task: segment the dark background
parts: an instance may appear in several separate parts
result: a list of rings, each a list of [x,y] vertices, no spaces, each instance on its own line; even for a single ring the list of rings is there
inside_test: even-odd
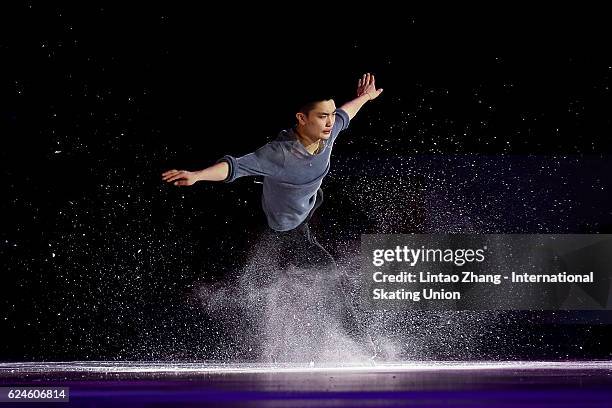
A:
[[[247,178],[231,184],[199,183],[188,189],[162,185],[160,173],[171,168],[200,169],[226,154],[241,156],[264,144],[292,122],[292,103],[312,87],[327,87],[339,105],[352,97],[359,75],[372,71],[385,91],[379,99],[366,105],[335,144],[330,175],[325,179],[326,202],[313,222],[321,242],[340,259],[353,252],[362,233],[611,233],[612,221],[610,187],[612,57],[599,12],[560,15],[488,11],[485,17],[410,13],[393,10],[364,9],[356,18],[314,3],[297,10],[220,10],[105,5],[70,7],[19,1],[2,14],[1,62],[2,206],[0,328],[0,360],[233,358],[221,319],[203,312],[194,293],[202,282],[220,281],[247,261],[249,249],[265,222],[260,206],[260,185]],[[610,315],[606,312],[506,313],[477,346],[450,351],[433,339],[425,357],[470,358],[609,358]]]

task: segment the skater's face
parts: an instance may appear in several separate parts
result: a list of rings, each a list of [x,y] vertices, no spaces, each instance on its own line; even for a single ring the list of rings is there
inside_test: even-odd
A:
[[[335,122],[336,108],[335,104],[333,100],[317,102],[307,114],[301,112],[296,115],[302,133],[313,139],[321,139],[326,140],[330,137],[332,128]]]

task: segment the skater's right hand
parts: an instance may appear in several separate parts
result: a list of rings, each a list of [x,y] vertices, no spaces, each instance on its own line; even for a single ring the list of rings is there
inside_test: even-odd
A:
[[[188,171],[184,170],[178,170],[174,169],[162,173],[162,180],[167,182],[172,183],[176,186],[190,186],[199,180],[198,179],[195,172]]]

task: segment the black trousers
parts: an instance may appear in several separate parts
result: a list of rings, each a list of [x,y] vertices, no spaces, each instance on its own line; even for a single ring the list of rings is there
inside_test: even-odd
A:
[[[309,225],[309,223],[315,211],[320,207],[323,202],[324,198],[322,189],[318,189],[316,195],[316,200],[314,206],[305,219],[298,227],[288,231],[275,231],[269,228],[266,232],[268,245],[273,245],[277,260],[270,259],[278,268],[285,271],[292,267],[303,269],[321,269],[336,268],[336,262],[329,252],[323,248],[313,235]]]
[[[254,279],[249,279],[249,285],[260,285],[261,289],[281,279],[284,284],[291,286],[290,282],[294,282],[300,293],[313,281],[317,280],[316,276],[325,276],[325,289],[328,293],[321,302],[331,311],[336,310],[342,321],[347,332],[357,339],[362,339],[362,343],[375,350],[371,337],[358,319],[355,307],[352,302],[347,296],[349,285],[345,274],[340,271],[332,255],[316,240],[311,231],[309,223],[314,213],[323,203],[323,192],[320,188],[317,192],[315,205],[306,218],[299,226],[291,230],[281,232],[273,230],[267,227],[256,249],[256,256],[252,257],[252,270],[258,277]],[[337,294],[343,294],[339,301]],[[320,293],[321,288],[317,288],[316,293]],[[376,355],[376,350],[371,352]]]

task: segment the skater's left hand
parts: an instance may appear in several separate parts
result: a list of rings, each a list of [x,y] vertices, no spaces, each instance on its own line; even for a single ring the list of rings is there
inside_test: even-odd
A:
[[[382,92],[384,90],[381,88],[377,90],[375,84],[375,78],[373,74],[367,73],[359,79],[358,84],[357,93],[357,97],[367,94],[370,100],[376,99]]]

